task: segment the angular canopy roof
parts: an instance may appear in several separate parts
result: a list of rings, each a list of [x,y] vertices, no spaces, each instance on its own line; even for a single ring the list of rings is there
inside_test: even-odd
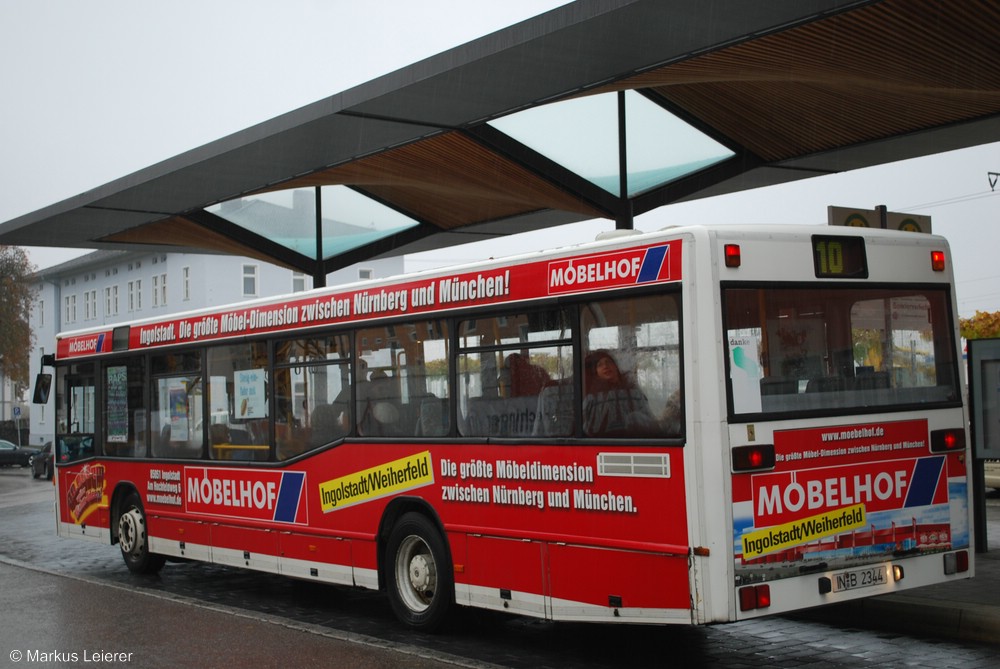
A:
[[[148,249],[233,253],[267,260],[313,274],[321,285],[325,273],[367,258],[418,251],[592,218],[607,218],[630,228],[632,217],[667,204],[1000,141],[1000,5],[992,1],[958,0],[776,0],[762,4],[734,0],[580,0],[0,225],[0,244],[137,250]]]

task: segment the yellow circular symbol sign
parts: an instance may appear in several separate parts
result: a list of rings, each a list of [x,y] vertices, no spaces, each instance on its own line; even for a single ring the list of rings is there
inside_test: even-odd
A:
[[[869,227],[867,220],[860,214],[854,213],[847,217],[845,221],[845,225],[851,227]]]
[[[911,218],[904,219],[899,225],[898,229],[902,231],[918,232],[922,232],[920,225],[916,221]]]

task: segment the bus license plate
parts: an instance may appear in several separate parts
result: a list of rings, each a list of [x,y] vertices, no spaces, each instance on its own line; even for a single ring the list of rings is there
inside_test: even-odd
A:
[[[883,585],[887,582],[887,568],[883,566],[842,572],[835,575],[833,589],[836,592],[874,586]]]

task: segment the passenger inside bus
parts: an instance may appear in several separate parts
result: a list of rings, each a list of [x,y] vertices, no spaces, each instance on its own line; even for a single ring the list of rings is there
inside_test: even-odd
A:
[[[544,387],[550,383],[549,374],[540,366],[531,363],[526,355],[516,352],[508,355],[505,359],[502,374],[503,380],[507,387],[509,397],[516,397],[537,396]]]
[[[363,436],[396,436],[402,434],[401,418],[402,414],[399,383],[398,379],[387,375],[384,370],[374,369],[371,374],[367,383],[358,387],[358,433]]]
[[[653,436],[660,432],[658,423],[653,415],[646,397],[629,376],[621,371],[617,363],[607,350],[599,349],[588,354],[584,362],[583,428],[586,436]]]

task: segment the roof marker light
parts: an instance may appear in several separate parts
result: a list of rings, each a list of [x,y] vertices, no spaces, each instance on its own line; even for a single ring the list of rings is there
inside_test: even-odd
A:
[[[737,268],[741,266],[741,247],[737,244],[727,244],[724,246],[725,266],[731,268]]]
[[[944,272],[946,263],[945,254],[943,251],[931,251],[931,262],[932,270],[938,272]]]

